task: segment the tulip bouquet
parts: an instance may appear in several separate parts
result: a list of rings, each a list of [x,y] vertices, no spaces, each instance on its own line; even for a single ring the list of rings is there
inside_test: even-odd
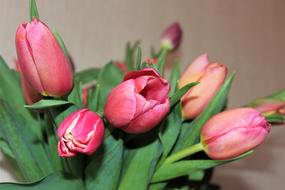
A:
[[[173,23],[162,34],[160,51],[152,51],[149,59],[142,61],[142,53],[138,43],[128,44],[126,49],[125,60],[121,62],[110,61],[102,68],[92,68],[75,73],[75,64],[59,33],[49,27],[40,20],[35,0],[30,0],[30,22],[21,24],[16,31],[16,46],[17,58],[14,69],[9,69],[4,60],[0,57],[0,78],[1,82],[0,93],[0,148],[10,162],[15,174],[22,183],[0,183],[0,189],[35,189],[86,190],[96,189],[101,190],[118,190],[207,189],[216,189],[216,186],[211,184],[208,176],[214,167],[238,160],[252,153],[254,148],[262,143],[270,131],[270,124],[284,123],[285,90],[264,98],[260,98],[240,108],[227,110],[227,97],[235,74],[228,74],[227,66],[209,60],[206,54],[200,56],[180,75],[179,62],[175,63],[169,77],[166,78],[164,66],[168,54],[176,50],[181,42],[182,31],[178,23]]]

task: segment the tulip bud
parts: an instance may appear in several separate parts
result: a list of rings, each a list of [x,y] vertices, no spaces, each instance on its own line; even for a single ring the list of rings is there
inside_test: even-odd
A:
[[[42,99],[42,96],[34,89],[33,88],[25,79],[20,69],[19,65],[18,60],[15,60],[16,70],[20,75],[21,85],[23,94],[26,104],[28,104],[30,105],[35,103]]]
[[[179,89],[186,85],[193,82],[199,82],[199,84],[190,89],[181,99],[182,105],[182,114],[185,119],[192,119],[199,115],[207,106],[212,98],[218,91],[224,82],[227,74],[227,68],[223,65],[216,62],[212,63],[209,63],[207,54],[203,54],[194,61],[186,70],[183,74],[179,81]]]
[[[113,63],[121,72],[125,73],[129,70],[128,69],[125,63],[123,62],[122,62],[116,61],[118,62],[113,62]]]
[[[20,67],[23,74],[25,78],[34,89],[39,93],[45,96],[56,96],[54,97],[62,96],[66,94],[72,89],[73,83],[73,76],[71,67],[62,49],[53,34],[46,25],[44,25],[41,21],[34,19],[32,22],[28,23],[21,24],[18,28],[16,35],[16,48]]]
[[[254,108],[261,113],[266,116],[269,115],[278,113],[280,114],[284,114],[285,105],[285,101],[280,100],[276,99],[270,99],[266,98],[268,99],[259,99],[249,105]]]
[[[167,50],[173,51],[178,48],[181,42],[182,36],[182,30],[179,24],[180,23],[175,22],[166,28],[162,35],[161,40],[161,47],[164,48],[169,49]]]
[[[59,138],[58,147],[58,152],[59,156],[65,157],[69,157],[74,156],[78,153],[83,153],[89,155],[93,154],[96,150],[101,144],[103,140],[104,136],[104,124],[100,117],[96,113],[91,111],[87,109],[82,109],[77,111],[76,111],[71,114],[67,117],[64,120],[60,125],[57,132]]]
[[[216,115],[209,119],[203,127],[201,131],[201,141],[204,147],[205,152],[213,159],[221,160],[234,158],[248,151],[253,149],[263,142],[265,138],[268,134],[270,130],[270,126],[267,122],[265,118],[257,111],[251,108],[237,108],[239,109],[228,110],[220,113]]]
[[[170,88],[168,81],[163,78],[153,69],[149,68],[147,68],[137,71],[129,72],[124,76],[124,81],[112,90],[108,95],[104,111],[104,114],[106,118],[114,127],[119,128],[128,133],[142,133],[146,132],[150,130],[158,124],[165,117],[168,112],[170,108],[170,102],[168,96]]]

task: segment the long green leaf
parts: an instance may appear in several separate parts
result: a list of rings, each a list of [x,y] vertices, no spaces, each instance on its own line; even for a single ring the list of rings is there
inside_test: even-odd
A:
[[[179,64],[180,63],[176,62],[173,68],[171,76],[169,81],[170,81],[171,90],[170,91],[169,95],[170,97],[174,94],[177,89],[177,83],[180,77],[180,73]]]
[[[178,142],[177,142],[174,150],[175,152],[192,145],[198,142],[199,140],[200,131],[202,127],[206,122],[209,118],[218,113],[222,110],[227,100],[227,96],[229,92],[232,82],[234,78],[234,74],[231,74],[225,82],[218,92],[213,98],[209,104],[203,112],[196,118],[191,122],[189,123],[185,123],[182,127],[181,135],[179,138]]]
[[[33,109],[44,109],[48,108],[61,106],[71,104],[73,103],[67,101],[61,100],[45,99],[43,99],[31,105],[25,105],[26,108]]]
[[[111,135],[109,135],[101,147],[91,159],[85,170],[86,182],[86,186],[87,190],[100,189],[116,190],[119,182],[121,168],[123,160],[123,143],[121,140],[117,140]]]
[[[105,65],[103,69],[101,71],[98,77],[98,84],[99,84],[101,89],[100,92],[101,97],[100,102],[100,107],[99,111],[103,111],[104,105],[108,95],[111,90],[121,82],[123,78],[123,74],[115,65],[110,62],[109,63]]]
[[[200,170],[203,170],[218,166],[224,164],[243,158],[251,154],[253,152],[251,151],[248,152],[236,158],[229,160],[197,160],[181,161],[171,164],[162,166],[162,167],[157,170],[152,179],[152,182],[158,182],[175,178],[185,175],[187,175],[192,172],[196,172]]]
[[[136,189],[137,190],[147,190],[155,167],[159,157],[161,153],[161,147],[160,143],[157,140],[146,146],[132,150],[131,154],[132,154],[130,161],[120,183],[118,190]]]
[[[13,110],[11,108],[8,104],[3,101],[0,101],[0,132],[4,138],[4,139],[10,148],[15,158],[15,160],[25,180],[29,181],[33,181],[38,180],[44,176],[52,172],[52,167],[47,155],[45,151],[43,146],[37,137],[28,127],[29,123],[23,119],[23,117]]]
[[[1,183],[0,185],[0,189],[7,190],[52,190],[50,189],[59,190],[84,190],[84,185],[81,179],[77,178],[67,177],[60,174],[53,174],[39,181],[32,183],[26,183],[22,184],[18,183]]]
[[[174,93],[172,97],[170,99],[170,103],[171,107],[175,105],[179,100],[180,102],[180,99],[184,96],[187,91],[196,85],[200,83],[198,82],[192,82],[194,83],[190,83],[186,85]]]
[[[0,79],[1,83],[0,90],[0,99],[4,100],[9,103],[9,104],[14,111],[22,115],[27,122],[28,120],[29,126],[26,126],[32,131],[41,139],[42,139],[41,129],[36,121],[32,116],[30,112],[25,107],[24,109],[25,102],[22,94],[19,76],[18,75],[15,71],[10,70],[9,68],[2,57],[0,55]]]

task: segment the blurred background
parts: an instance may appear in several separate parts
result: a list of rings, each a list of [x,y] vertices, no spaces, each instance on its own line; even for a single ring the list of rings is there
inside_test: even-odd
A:
[[[141,40],[144,59],[149,55],[151,45],[159,48],[159,37],[164,28],[174,21],[180,22],[184,33],[182,45],[178,51],[169,56],[169,60],[177,56],[181,60],[182,68],[186,67],[194,58],[203,53],[207,52],[212,60],[221,62],[237,73],[230,95],[229,106],[236,107],[244,104],[257,97],[262,97],[285,87],[284,79],[285,63],[285,14],[284,10],[285,0],[210,0],[181,0],[177,1],[169,0],[110,0],[106,1],[92,0],[38,0],[38,7],[41,19],[51,27],[56,28],[63,38],[75,61],[77,70],[81,70],[90,67],[103,65],[110,60],[124,60],[124,49],[127,41]],[[285,184],[284,177],[285,166],[283,163],[285,159],[285,126],[275,126],[268,139],[261,147],[257,148],[254,154],[240,161],[224,166],[218,167],[215,171],[213,182],[220,185],[226,190],[253,190],[284,189]],[[14,38],[17,27],[21,22],[28,21],[28,0],[0,0],[0,53],[12,67],[15,54]],[[0,152],[0,182],[13,181],[15,180],[9,167]]]

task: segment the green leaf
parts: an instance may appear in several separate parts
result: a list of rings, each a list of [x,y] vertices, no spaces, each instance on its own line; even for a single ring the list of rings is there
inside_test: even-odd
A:
[[[276,99],[283,100],[285,101],[285,90],[280,90],[282,91],[279,91],[267,97],[270,98]]]
[[[17,75],[19,74],[14,71],[10,70],[9,68],[1,56],[0,57],[0,79],[1,83],[0,90],[0,99],[5,100],[5,102],[9,102],[9,104],[14,111],[22,115],[26,121],[28,121],[30,125],[26,127],[31,129],[41,140],[42,138],[41,129],[36,121],[32,116],[30,112],[25,107],[24,109],[25,102],[22,93],[19,76]]]
[[[141,63],[142,59],[141,61],[142,57],[141,59],[142,55],[142,52],[140,47],[138,47],[137,50],[137,58],[136,62],[137,60],[136,65],[136,69],[139,70],[141,69]]]
[[[84,189],[84,185],[81,179],[77,178],[67,177],[60,174],[53,174],[39,181],[32,183],[22,183],[24,184],[16,183],[1,183],[0,185],[0,189],[11,190],[48,190],[52,189],[59,190],[82,190]]]
[[[100,92],[101,97],[100,102],[100,111],[103,111],[106,100],[109,93],[109,92],[121,82],[123,78],[123,74],[115,65],[110,62],[104,66],[100,72],[98,78],[98,84],[99,84],[101,89]]]
[[[129,41],[126,46],[125,57],[125,64],[126,64],[129,71],[133,70],[134,68],[134,50],[137,49],[137,48],[139,44],[139,43],[137,40],[133,45],[133,47]]]
[[[25,180],[29,181],[33,181],[38,180],[44,176],[49,175],[52,171],[52,167],[47,155],[43,146],[36,135],[31,131],[29,127],[30,123],[23,118],[21,114],[19,114],[13,110],[11,108],[8,104],[3,101],[0,101],[0,131],[1,135],[10,148],[17,164]]]
[[[24,107],[31,109],[44,109],[48,108],[61,106],[71,104],[73,103],[67,101],[61,100],[47,99],[43,99],[31,105],[25,105]]]
[[[83,85],[92,81],[96,81],[99,75],[101,69],[97,68],[91,68],[84,70],[77,73],[76,72],[75,79],[76,80],[80,81]]]
[[[183,124],[181,134],[175,147],[174,152],[176,152],[187,147],[192,145],[198,142],[199,141],[200,131],[203,126],[209,118],[218,113],[222,110],[227,100],[227,98],[232,82],[234,78],[234,74],[231,74],[228,78],[215,96],[214,96],[209,104],[203,112],[191,122],[190,122]]]
[[[73,61],[69,53],[68,49],[67,49],[63,40],[61,36],[56,30],[57,29],[53,29],[52,31],[54,35],[61,47],[64,52],[65,56],[67,57],[70,64],[73,69],[74,69]]]
[[[4,154],[11,158],[14,158],[15,160],[15,156],[8,144],[4,139],[0,139],[0,148],[3,152]]]
[[[30,0],[30,20],[32,21],[34,18],[39,19],[39,16],[36,3],[36,0]]]
[[[169,81],[171,86],[171,89],[169,95],[170,97],[173,96],[173,95],[177,89],[177,85],[178,87],[177,83],[180,77],[180,71],[179,64],[180,63],[176,62],[172,71],[172,73]]]
[[[74,81],[74,86],[71,92],[68,96],[68,102],[69,102],[78,106],[78,107],[82,107],[82,87],[81,83],[77,80]]]
[[[156,140],[150,144],[130,151],[131,157],[130,161],[129,161],[125,171],[118,189],[119,190],[135,189],[136,190],[147,190],[153,173],[156,166],[156,164],[161,154],[161,146],[158,140]]]
[[[265,116],[267,121],[270,123],[275,124],[281,124],[285,123],[285,116],[281,114],[275,113],[277,114],[273,114],[266,116]]]
[[[175,162],[175,163],[167,165],[164,165],[157,170],[154,175],[152,179],[152,182],[158,182],[175,178],[182,176],[187,175],[190,173],[195,172],[202,170],[208,169],[214,167],[231,162],[245,157],[251,154],[254,151],[250,151],[236,158],[229,160],[192,160]]]
[[[76,111],[80,108],[75,105],[73,105],[71,106],[65,110],[61,112],[61,113],[56,116],[55,121],[57,126],[61,125],[60,124],[67,116]]]
[[[100,101],[100,86],[101,85],[97,84],[94,90],[90,91],[88,95],[88,105],[89,109],[95,112],[98,112],[99,111]]]
[[[86,180],[86,186],[87,190],[100,189],[116,190],[119,182],[121,168],[123,160],[123,144],[122,140],[117,140],[111,135],[109,135],[100,148],[95,154],[95,155],[90,158],[90,161],[86,168],[85,172]]]
[[[158,68],[158,72],[162,75],[163,75],[163,71],[166,58],[168,51],[168,50],[164,48],[164,50],[163,48],[158,58],[157,66]]]
[[[196,85],[200,83],[198,82],[192,82],[194,83],[190,83],[186,85],[174,93],[174,94],[170,99],[170,103],[171,107],[175,105],[176,103],[180,101],[180,99],[184,96],[187,91]]]
[[[180,105],[176,105],[175,109],[169,114],[164,125],[162,125],[160,130],[159,137],[162,144],[163,150],[163,155],[161,158],[159,163],[161,164],[171,151],[179,135],[182,123],[182,120],[180,114],[180,108],[179,110]]]

